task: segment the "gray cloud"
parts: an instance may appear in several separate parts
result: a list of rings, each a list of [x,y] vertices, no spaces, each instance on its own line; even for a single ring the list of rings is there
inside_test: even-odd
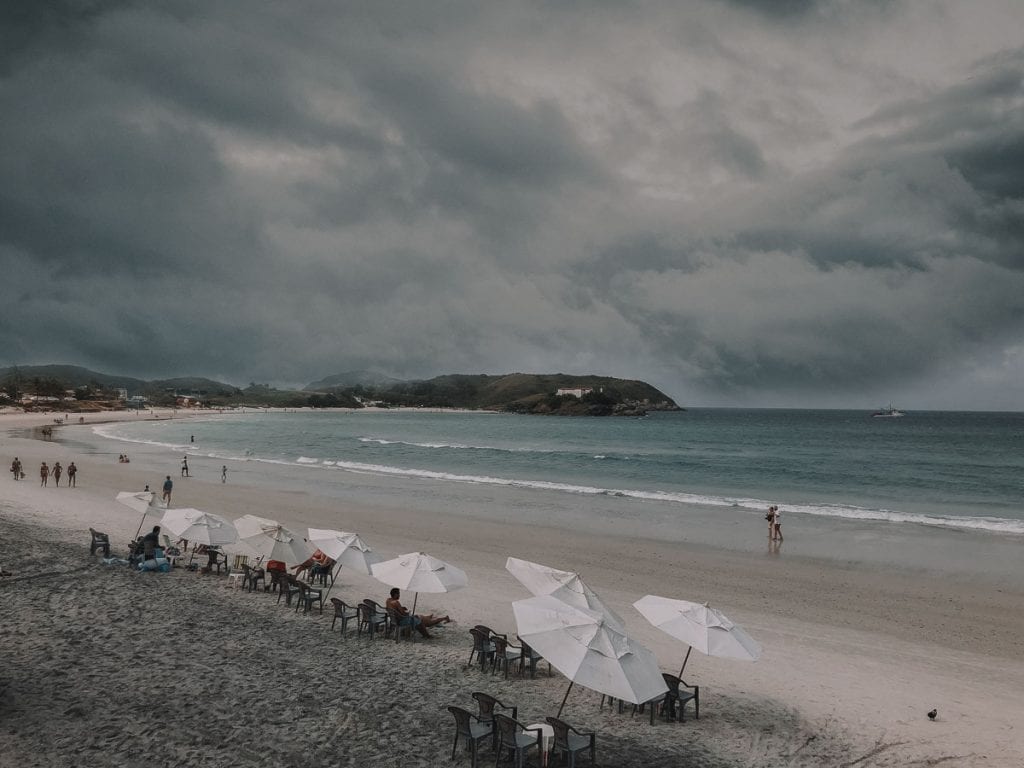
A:
[[[189,374],[296,385],[337,371],[370,366],[408,377],[454,371],[563,370],[648,378],[687,404],[838,405],[899,398],[918,406],[1024,405],[1021,381],[1024,112],[1024,51],[1014,39],[1024,8],[998,0],[933,12],[930,4],[765,3],[709,0],[680,9],[676,4],[401,4],[385,7],[323,3],[239,8],[192,2],[147,6],[71,1],[0,9],[0,239],[2,363],[68,362],[142,376]],[[932,41],[951,40],[939,55]]]

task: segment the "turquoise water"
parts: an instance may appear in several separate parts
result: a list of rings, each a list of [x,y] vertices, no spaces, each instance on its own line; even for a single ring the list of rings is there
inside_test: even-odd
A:
[[[699,409],[678,413],[657,413],[644,418],[561,418],[472,413],[438,413],[405,409],[385,412],[319,412],[224,414],[208,418],[110,424],[95,427],[97,434],[163,452],[292,468],[294,473],[316,473],[317,485],[341,489],[365,488],[373,476],[421,493],[434,493],[438,504],[451,505],[460,496],[486,499],[486,489],[503,489],[523,506],[562,495],[565,505],[595,502],[622,499],[622,511],[642,522],[645,517],[686,516],[697,510],[761,514],[771,502],[798,516],[852,520],[877,525],[911,525],[953,530],[977,530],[1014,538],[1024,534],[1024,413],[911,412],[903,419],[875,419],[861,411]]]

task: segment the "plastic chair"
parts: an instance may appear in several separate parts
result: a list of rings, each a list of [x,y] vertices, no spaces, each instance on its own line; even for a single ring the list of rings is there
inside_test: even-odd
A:
[[[661,703],[662,715],[669,719],[675,719],[676,706],[678,703],[679,722],[685,722],[685,709],[686,703],[692,700],[694,704],[694,713],[695,719],[699,719],[699,686],[690,686],[678,677],[667,673],[661,673],[668,689]]]
[[[263,582],[265,591],[266,587],[265,573],[262,568],[253,567],[246,564],[242,566],[243,577],[242,584],[242,588],[251,592],[256,590],[258,582]]]
[[[332,619],[331,631],[333,631],[336,622],[341,619],[341,633],[343,637],[347,629],[347,625],[350,620],[356,619],[358,624],[359,615],[359,611],[357,607],[348,605],[338,598],[329,598],[335,609],[334,617]]]
[[[103,556],[109,558],[110,550],[110,544],[108,535],[90,528],[91,539],[90,548],[90,555],[95,555],[98,550],[102,550]]]
[[[551,725],[554,734],[552,750],[565,756],[568,762],[568,768],[575,768],[576,754],[590,750],[590,766],[595,765],[596,739],[596,733],[580,731],[561,720],[554,717],[547,717],[546,722]]]
[[[498,754],[496,764],[500,761],[503,753],[509,753],[514,760],[516,768],[523,768],[528,758],[531,748],[537,748],[538,762],[540,757],[543,732],[541,728],[528,729],[518,721],[500,713],[495,713],[494,718],[498,734],[497,741]]]
[[[455,706],[447,706],[448,711],[452,713],[456,722],[456,728],[451,759],[454,761],[460,737],[466,739],[466,748],[471,752],[471,768],[476,768],[480,742],[486,739],[492,739],[493,723],[485,722],[465,709]]]
[[[525,676],[525,669],[528,664],[531,674],[531,678],[535,678],[537,665],[538,661],[545,660],[543,656],[534,651],[531,646],[516,634],[516,639],[520,642],[522,649],[522,659],[523,673]],[[549,678],[553,674],[550,662],[548,662],[548,672]]]
[[[279,582],[279,590],[277,603],[279,604],[282,597],[285,597],[287,607],[291,606],[293,596],[298,596],[301,591],[296,579],[293,575],[286,573],[282,573]]]
[[[308,613],[315,602],[319,607],[319,613],[322,614],[323,607],[322,598],[323,593],[321,589],[313,587],[297,579],[295,583],[298,588],[298,593],[295,611],[298,612],[299,607],[303,607],[304,613]]]
[[[483,692],[475,692],[471,695],[478,703],[479,713],[478,717],[482,721],[493,725],[495,710],[498,709],[506,710],[512,719],[517,719],[518,715],[517,707],[507,705],[495,698]],[[492,749],[497,750],[497,730],[492,727],[493,741]]]
[[[386,612],[389,620],[389,626],[386,632],[393,632],[397,644],[403,637],[407,637],[412,643],[415,639],[415,634],[419,631],[416,626],[420,623],[420,619],[412,615],[401,615],[395,610],[390,608],[386,608]]]
[[[387,637],[389,630],[389,620],[387,614],[381,606],[371,599],[364,599],[362,603],[362,614],[359,625],[360,633],[364,627],[370,632],[371,639],[375,639],[378,629],[383,630],[383,637]]]
[[[473,640],[473,647],[468,661],[466,667],[471,666],[475,655],[482,669],[483,669],[488,660],[492,660],[495,652],[495,645],[490,639],[490,630],[484,631],[479,628],[475,627],[469,630]]]
[[[500,635],[492,634],[491,641],[494,645],[494,653],[492,654],[491,669],[492,676],[498,668],[503,668],[505,680],[508,678],[509,667],[518,661],[522,673],[522,648],[512,645],[504,635]]]

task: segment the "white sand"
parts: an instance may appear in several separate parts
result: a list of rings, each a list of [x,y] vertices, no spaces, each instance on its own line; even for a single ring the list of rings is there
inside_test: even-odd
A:
[[[1019,730],[1024,685],[1024,592],[1020,586],[805,561],[693,550],[654,541],[617,539],[459,518],[440,511],[428,518],[389,508],[345,508],[346,528],[357,531],[385,556],[421,549],[458,565],[469,573],[471,587],[448,595],[421,595],[418,610],[450,613],[457,623],[437,631],[435,640],[400,645],[329,633],[330,615],[298,615],[276,604],[276,596],[228,590],[226,578],[186,572],[143,574],[101,564],[87,553],[89,526],[107,531],[120,553],[139,526],[139,516],[112,500],[117,491],[156,487],[157,476],[104,457],[77,455],[63,445],[7,435],[1,438],[4,468],[16,454],[25,464],[26,481],[0,477],[0,564],[16,575],[0,583],[5,613],[0,624],[0,766],[111,765],[447,765],[453,730],[447,704],[474,708],[470,693],[481,689],[517,705],[524,723],[555,714],[566,683],[560,676],[508,680],[463,667],[470,650],[468,628],[477,622],[514,634],[510,601],[529,596],[502,568],[508,554],[579,571],[657,655],[664,671],[676,671],[686,648],[646,624],[629,604],[646,593],[711,601],[764,645],[764,657],[754,664],[708,658],[694,652],[684,677],[701,685],[701,720],[669,725],[598,710],[598,694],[575,687],[562,717],[579,727],[597,730],[600,765],[701,766],[1024,766],[1024,735]],[[295,526],[333,526],[338,502],[307,494],[250,488],[233,481],[179,480],[173,456],[166,467],[189,504],[234,518],[251,511]],[[333,594],[349,601],[386,597],[383,584],[343,570]],[[78,488],[40,488],[37,470],[41,461],[77,462]],[[52,423],[52,416],[0,416],[0,429]],[[924,714],[934,706],[940,713],[933,723]]]

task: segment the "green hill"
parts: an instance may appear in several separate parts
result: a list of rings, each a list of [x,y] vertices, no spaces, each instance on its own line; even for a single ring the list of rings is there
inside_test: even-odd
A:
[[[494,376],[485,374],[448,374],[429,379],[393,383],[384,386],[330,387],[319,390],[354,395],[363,399],[387,405],[414,407],[442,407],[569,415],[604,415],[644,413],[648,410],[678,410],[678,406],[666,395],[645,382],[590,375],[544,374],[514,373]],[[579,398],[573,394],[557,395],[559,389],[591,390]]]

